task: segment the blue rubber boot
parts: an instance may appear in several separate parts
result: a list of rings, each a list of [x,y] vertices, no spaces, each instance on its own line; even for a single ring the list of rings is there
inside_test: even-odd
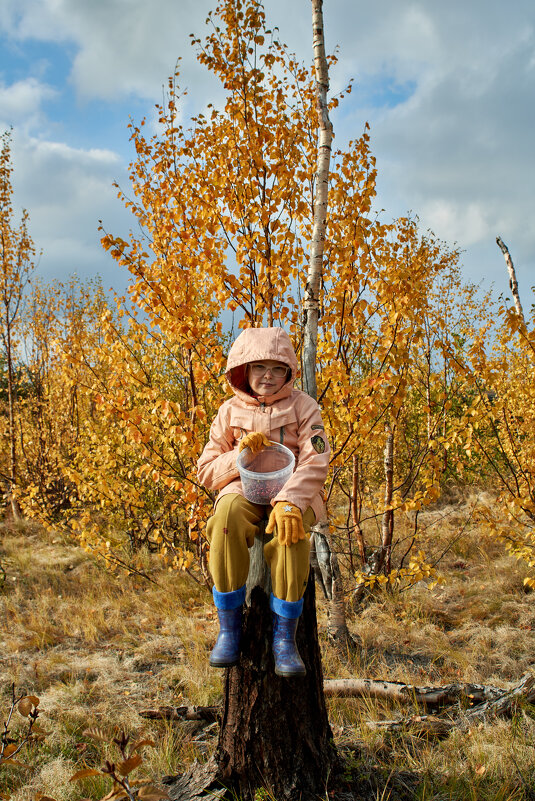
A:
[[[298,620],[303,608],[303,599],[296,602],[290,602],[282,600],[271,594],[270,601],[270,606],[273,613],[273,640],[272,647],[275,663],[275,673],[280,676],[289,677],[306,675],[306,669],[297,649],[295,638]]]
[[[209,662],[211,666],[221,668],[230,667],[238,662],[241,636],[242,616],[242,609],[245,598],[246,585],[238,590],[224,593],[213,588],[213,596],[219,619],[220,629],[216,643],[210,655]]]

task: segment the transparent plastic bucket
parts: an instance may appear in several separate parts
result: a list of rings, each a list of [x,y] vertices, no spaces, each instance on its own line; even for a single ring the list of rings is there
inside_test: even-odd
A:
[[[293,452],[283,445],[278,443],[271,443],[269,447],[253,454],[249,448],[245,448],[238,454],[237,465],[241,479],[245,498],[251,502],[263,505],[269,504],[272,498],[276,496],[291,476],[294,470],[295,460]]]

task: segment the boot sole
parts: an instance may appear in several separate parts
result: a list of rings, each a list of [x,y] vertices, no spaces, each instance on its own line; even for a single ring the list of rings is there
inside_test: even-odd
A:
[[[275,674],[279,676],[288,678],[293,677],[302,677],[306,675],[306,670],[300,671],[291,671],[285,672],[279,669],[275,668]]]
[[[234,666],[238,664],[239,659],[237,659],[233,661],[217,662],[210,660],[209,661],[210,666],[214,667],[215,668],[225,668]]]

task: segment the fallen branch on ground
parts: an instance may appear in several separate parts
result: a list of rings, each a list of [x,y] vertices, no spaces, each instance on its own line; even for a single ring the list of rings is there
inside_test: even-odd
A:
[[[487,685],[466,683],[455,683],[440,687],[421,687],[400,682],[392,682],[368,679],[324,680],[324,691],[326,696],[349,697],[369,697],[401,702],[412,702],[428,706],[447,706],[462,701],[472,706],[483,702],[495,700],[507,693],[505,689]]]
[[[454,728],[466,729],[477,722],[494,717],[511,715],[519,701],[535,703],[535,675],[527,674],[516,686],[509,690],[489,685],[466,683],[456,683],[438,687],[423,687],[397,682],[361,679],[324,680],[325,696],[350,697],[370,697],[406,703],[411,702],[429,707],[451,707],[456,704],[463,704],[469,708],[442,717],[427,715],[414,715],[396,720],[368,721],[370,727],[391,731],[408,730],[416,736],[429,735],[443,736]],[[141,717],[152,719],[213,722],[219,720],[220,706],[191,706],[173,707],[167,706],[156,709],[143,710],[139,712]]]
[[[386,730],[390,732],[404,730],[418,736],[433,734],[433,735],[444,736],[453,729],[467,730],[471,726],[477,723],[497,717],[503,717],[512,716],[519,703],[533,703],[535,699],[535,675],[527,674],[516,686],[509,690],[505,690],[499,697],[484,702],[471,709],[465,710],[454,716],[441,718],[429,715],[416,715],[406,718],[388,721],[368,721],[368,727]]]
[[[150,719],[180,720],[185,721],[200,721],[213,722],[217,720],[221,710],[219,706],[188,706],[174,707],[166,706],[155,709],[140,710],[139,716]]]

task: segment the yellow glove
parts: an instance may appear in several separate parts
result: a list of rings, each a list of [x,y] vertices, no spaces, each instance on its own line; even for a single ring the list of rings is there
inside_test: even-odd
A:
[[[264,434],[259,432],[253,432],[248,434],[240,441],[239,448],[239,453],[245,448],[249,448],[253,454],[260,451],[265,447],[270,446],[270,442]]]
[[[287,502],[284,501],[276,503],[270,514],[268,524],[265,529],[266,533],[273,533],[276,526],[279,541],[281,545],[289,546],[296,543],[300,540],[305,538],[306,534],[304,529],[301,510],[297,507]]]

